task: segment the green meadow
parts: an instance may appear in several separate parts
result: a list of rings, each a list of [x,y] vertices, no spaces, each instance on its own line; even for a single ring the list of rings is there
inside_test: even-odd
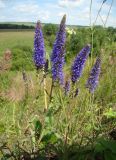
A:
[[[0,55],[3,55],[4,52],[7,48],[10,49],[16,46],[22,46],[20,45],[27,46],[28,46],[32,48],[33,44],[34,33],[31,31],[30,32],[26,31],[14,32],[16,31],[7,32],[7,31],[5,32],[0,32]]]

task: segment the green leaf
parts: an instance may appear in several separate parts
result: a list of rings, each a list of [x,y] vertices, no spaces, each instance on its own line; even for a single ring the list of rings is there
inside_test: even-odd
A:
[[[111,150],[113,153],[116,153],[116,142],[112,140],[113,141],[102,140],[100,143],[107,149]]]
[[[36,120],[35,123],[35,131],[40,132],[41,132],[42,128],[42,125],[40,121],[38,120]]]
[[[95,147],[96,152],[98,149],[98,152],[101,148],[102,152],[104,150],[105,151],[106,150],[110,150],[111,152],[116,154],[116,142],[113,140],[108,140],[103,138],[99,138],[97,141],[97,143]]]
[[[106,160],[115,160],[116,158],[116,154],[114,154],[110,151],[105,151],[104,155],[105,159]]]
[[[95,147],[95,153],[100,153],[104,151],[105,149],[105,147],[99,143],[97,143]]]
[[[103,114],[109,118],[116,118],[116,111],[115,111],[111,108],[106,112]]]
[[[4,133],[5,132],[5,128],[4,124],[0,124],[0,133]]]
[[[48,132],[47,134],[43,136],[42,141],[46,143],[49,143],[47,142],[51,143],[55,143],[57,141],[57,137],[56,137],[55,133],[51,132]]]

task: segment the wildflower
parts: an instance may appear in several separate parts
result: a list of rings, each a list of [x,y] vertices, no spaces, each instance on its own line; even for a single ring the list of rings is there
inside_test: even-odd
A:
[[[89,88],[89,89],[92,94],[95,90],[98,84],[99,78],[101,67],[101,59],[98,57],[91,71],[89,78],[87,82],[86,87]]]
[[[72,72],[72,82],[74,83],[81,77],[82,73],[82,72],[84,68],[85,63],[90,52],[90,45],[85,46],[81,51],[80,51],[75,60],[72,66],[72,70],[71,68]]]
[[[64,79],[63,68],[65,60],[64,61],[64,56],[65,52],[64,47],[66,39],[66,32],[65,28],[66,28],[65,24],[66,20],[66,15],[64,15],[61,21],[60,27],[58,32],[56,36],[56,39],[54,44],[53,49],[51,56],[52,66],[52,75],[53,81],[59,81],[61,85],[62,83],[63,85]]]
[[[73,35],[72,34],[76,35],[76,33],[74,29],[69,29],[71,28],[66,27],[66,30],[69,35]]]
[[[37,69],[40,69],[44,67],[45,61],[45,53],[44,42],[43,35],[41,27],[41,25],[40,21],[38,21],[36,27],[35,31],[34,44],[34,62]]]
[[[70,82],[71,81],[67,80],[64,87],[65,91],[65,95],[69,95],[68,94],[70,90]]]

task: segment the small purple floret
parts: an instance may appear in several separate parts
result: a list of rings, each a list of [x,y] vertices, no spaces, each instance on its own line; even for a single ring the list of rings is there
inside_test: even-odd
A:
[[[65,83],[64,90],[65,88],[65,95],[69,95],[68,94],[70,91],[70,81],[68,79]]]
[[[94,93],[95,90],[97,86],[99,81],[99,77],[101,69],[101,59],[98,57],[91,71],[89,78],[87,82],[86,87],[90,89],[88,90],[92,93]]]
[[[80,51],[75,60],[72,66],[72,70],[71,68],[72,74],[72,78],[71,78],[73,83],[75,83],[78,79],[79,81],[80,76],[81,77],[83,69],[84,69],[85,63],[87,59],[88,55],[89,57],[90,49],[90,45],[85,46],[81,51]]]
[[[44,40],[43,35],[41,27],[41,23],[38,21],[35,29],[34,44],[34,62],[37,69],[40,69],[44,67],[45,61],[45,55]]]
[[[65,49],[64,49],[66,38],[66,28],[65,30],[66,26],[65,24],[66,20],[66,15],[64,15],[61,21],[60,27],[58,32],[56,36],[56,39],[54,44],[53,49],[51,56],[52,68],[52,75],[53,81],[57,81],[61,83],[59,84],[63,84],[64,82],[64,77],[63,68],[65,61],[64,54],[65,56]]]

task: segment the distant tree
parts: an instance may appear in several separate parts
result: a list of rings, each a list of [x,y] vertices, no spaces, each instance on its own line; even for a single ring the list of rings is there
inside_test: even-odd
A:
[[[18,24],[0,24],[0,29],[34,29],[34,26],[32,26],[21,24],[22,25]]]
[[[43,31],[45,35],[50,36],[54,34],[55,35],[57,31],[58,28],[57,25],[53,24],[45,24],[43,28]]]

